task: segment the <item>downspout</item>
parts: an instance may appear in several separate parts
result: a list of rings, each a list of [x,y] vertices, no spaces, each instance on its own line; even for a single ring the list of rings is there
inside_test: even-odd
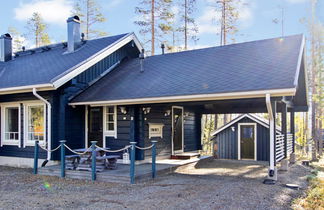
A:
[[[41,165],[44,166],[45,166],[48,161],[50,161],[51,157],[51,124],[51,105],[48,101],[38,94],[36,88],[33,88],[33,95],[36,97],[40,100],[44,102],[47,106],[47,139],[47,160]]]
[[[275,160],[274,155],[274,132],[273,134],[275,124],[274,121],[273,112],[271,104],[271,99],[270,94],[266,94],[266,104],[269,117],[270,121],[269,129],[270,131],[270,157],[269,162],[270,160],[269,169],[270,167],[269,174],[269,175],[273,173],[275,169],[275,163],[274,165]]]

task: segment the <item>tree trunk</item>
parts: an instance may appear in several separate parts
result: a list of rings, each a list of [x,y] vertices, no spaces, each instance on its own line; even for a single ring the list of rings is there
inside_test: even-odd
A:
[[[184,30],[185,44],[185,50],[187,50],[187,17],[188,19],[187,14],[188,16],[187,11],[187,5],[188,7],[187,2],[188,4],[187,0],[185,0],[185,6],[184,4],[185,8],[185,19],[184,17],[185,25]]]

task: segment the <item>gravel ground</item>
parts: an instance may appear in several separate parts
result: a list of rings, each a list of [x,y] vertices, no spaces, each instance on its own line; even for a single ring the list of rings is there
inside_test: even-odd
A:
[[[213,160],[196,164],[192,164],[182,167],[172,174],[161,176],[154,181],[132,185],[128,184],[102,183],[68,179],[61,179],[56,177],[36,176],[32,175],[30,169],[21,169],[5,167],[0,167],[0,209],[122,209],[126,208],[133,209],[289,209],[292,199],[300,196],[307,187],[306,177],[310,169],[298,164],[291,166],[288,172],[279,172],[279,181],[274,185],[267,185],[261,184],[267,172],[266,166],[238,163],[234,161]],[[298,184],[302,190],[295,190],[284,187],[286,183]]]

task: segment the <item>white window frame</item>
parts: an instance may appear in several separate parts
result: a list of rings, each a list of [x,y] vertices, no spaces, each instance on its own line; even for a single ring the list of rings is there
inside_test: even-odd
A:
[[[237,153],[238,155],[238,160],[239,160],[243,159],[241,157],[241,125],[249,125],[254,126],[254,159],[256,162],[257,158],[257,124],[255,123],[238,123],[238,139],[237,137],[238,149]]]
[[[105,146],[105,137],[114,137],[116,140],[117,136],[117,106],[111,106],[107,105],[109,106],[104,106],[103,109],[103,141],[104,139],[103,143],[104,143],[103,145]],[[107,117],[107,107],[114,107],[114,129],[112,132],[111,130],[107,130],[107,121],[106,123]]]
[[[7,103],[1,105],[1,146],[6,145],[11,145],[21,147],[21,113],[20,104],[18,103]],[[5,112],[6,108],[18,108],[18,140],[9,140],[5,139],[5,130],[6,120],[5,116],[6,116]]]
[[[30,102],[28,103],[24,103],[24,147],[29,146],[33,146],[35,145],[35,141],[33,140],[29,140],[28,137],[28,117],[28,108],[31,106],[43,106],[44,112],[44,140],[40,141],[39,140],[39,145],[44,146],[47,140],[47,121],[46,112],[47,112],[46,108],[46,104],[39,102]]]

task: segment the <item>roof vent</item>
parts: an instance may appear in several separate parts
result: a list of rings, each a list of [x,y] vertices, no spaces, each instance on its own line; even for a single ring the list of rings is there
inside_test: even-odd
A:
[[[140,55],[139,53],[140,65],[140,71],[141,73],[144,72],[144,63],[145,53],[144,49],[142,49]]]
[[[67,19],[68,40],[67,42],[68,48],[68,52],[74,52],[81,44],[80,24],[80,19],[78,16],[74,16]]]
[[[165,44],[163,42],[161,45],[162,53],[163,56],[165,53]]]
[[[12,58],[12,39],[10,35],[10,34],[7,33],[1,36],[0,37],[0,60],[1,62],[5,62],[11,60]]]

